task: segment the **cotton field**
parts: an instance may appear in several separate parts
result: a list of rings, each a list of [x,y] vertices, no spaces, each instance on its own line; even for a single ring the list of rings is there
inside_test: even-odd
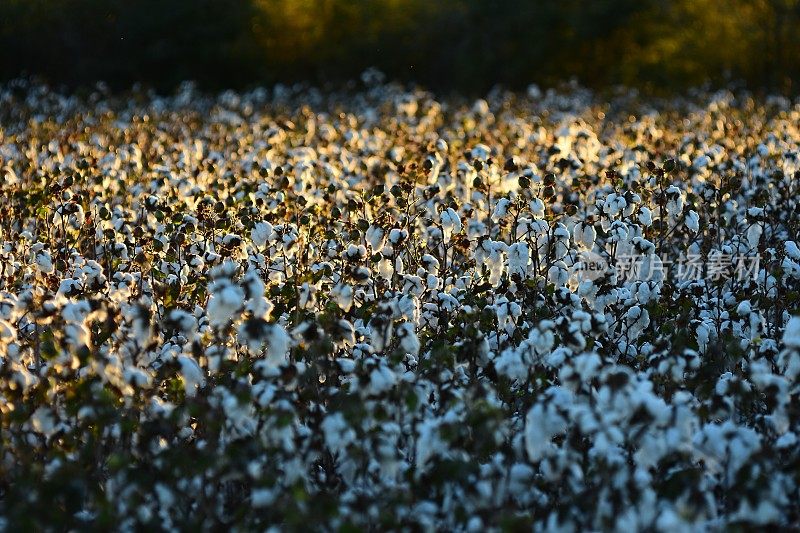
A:
[[[602,99],[578,87],[510,93],[497,89],[482,99],[443,98],[382,81],[370,72],[345,90],[279,86],[242,93],[201,94],[188,83],[168,98],[141,91],[112,96],[103,88],[72,96],[20,80],[0,88],[0,530],[230,530],[681,531],[800,527],[800,102],[725,92],[654,101],[623,91]]]

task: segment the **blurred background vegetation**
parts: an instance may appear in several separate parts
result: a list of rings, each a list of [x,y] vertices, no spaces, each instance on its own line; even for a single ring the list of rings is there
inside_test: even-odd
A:
[[[24,74],[40,76],[50,83],[81,87],[102,79],[115,88],[125,88],[138,81],[164,91],[189,78],[210,89],[296,81],[333,82],[356,78],[366,67],[375,66],[393,79],[412,80],[439,91],[483,92],[497,83],[516,89],[533,82],[548,86],[573,77],[589,87],[600,88],[623,84],[665,94],[708,82],[714,85],[741,83],[753,89],[796,94],[800,77],[800,0],[249,0],[0,0],[0,78],[9,79]]]

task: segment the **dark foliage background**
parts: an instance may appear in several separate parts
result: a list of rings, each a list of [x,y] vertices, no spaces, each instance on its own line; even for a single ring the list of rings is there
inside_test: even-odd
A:
[[[254,84],[303,80],[317,83],[352,79],[369,66],[376,66],[392,78],[416,81],[438,90],[484,91],[497,82],[516,89],[534,81],[547,86],[572,77],[593,88],[623,84],[666,93],[707,82],[717,85],[739,81],[753,88],[795,93],[800,67],[799,0],[437,0],[57,0],[3,0],[0,4],[0,78],[9,79],[24,74],[37,75],[52,83],[80,86],[103,80],[120,89],[138,81],[166,91],[188,78],[207,88],[242,87]]]

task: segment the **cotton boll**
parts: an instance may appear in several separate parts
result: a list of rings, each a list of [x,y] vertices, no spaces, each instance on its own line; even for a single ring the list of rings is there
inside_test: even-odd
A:
[[[266,353],[268,360],[274,364],[279,364],[283,363],[291,345],[291,339],[289,335],[283,327],[277,324],[271,324],[268,328],[265,340],[266,342]]]
[[[263,248],[269,241],[273,234],[273,226],[268,222],[260,222],[256,224],[251,232],[251,239],[256,247]]]
[[[249,312],[254,316],[268,319],[274,305],[266,299],[264,295],[266,291],[265,286],[257,270],[253,269],[247,272],[241,281],[241,286],[245,293],[247,299],[244,310]]]
[[[397,381],[397,375],[390,369],[386,366],[380,365],[372,370],[369,375],[370,376],[369,389],[371,394],[378,395],[388,391],[393,388]]]
[[[705,352],[709,339],[711,331],[711,326],[705,323],[706,322],[702,322],[696,326],[696,338],[700,352]]]
[[[519,351],[512,348],[506,348],[494,361],[494,366],[496,371],[501,375],[513,380],[522,380],[526,378],[528,373],[528,368],[523,359],[522,355]]]
[[[339,283],[331,289],[330,296],[333,301],[345,312],[349,312],[353,304],[353,290],[350,285]]]
[[[57,428],[55,418],[51,409],[43,406],[38,408],[31,416],[29,420],[32,430],[48,438],[55,433]]]
[[[553,230],[553,237],[554,241],[553,246],[553,257],[558,260],[562,259],[567,255],[569,248],[570,234],[566,227],[559,222]]]
[[[659,513],[655,526],[657,531],[664,533],[673,533],[677,532],[684,533],[688,533],[694,530],[693,524],[685,519],[680,513],[671,507],[667,507]]]
[[[543,395],[543,399],[537,402],[526,415],[525,424],[525,447],[529,460],[533,462],[539,462],[553,446],[551,440],[554,436],[565,431],[568,426],[567,422],[562,413],[572,402],[572,394],[564,388],[555,386],[549,388]]]
[[[23,312],[21,303],[17,297],[11,294],[0,292],[0,320],[16,321]]]
[[[688,229],[694,233],[697,233],[699,230],[699,216],[697,212],[691,209],[686,216],[685,222]]]
[[[133,307],[132,313],[133,315],[131,322],[131,332],[138,345],[142,347],[148,344],[154,334],[152,318],[150,310],[144,305],[140,304]]]
[[[205,378],[204,374],[200,367],[194,359],[185,355],[179,355],[178,359],[181,369],[180,371],[182,380],[184,384],[185,394],[190,397],[195,396],[198,387],[203,385]]]
[[[745,300],[740,302],[736,310],[737,315],[743,317],[748,316],[751,312],[751,306],[749,300]]]
[[[209,299],[207,310],[207,314],[211,325],[215,327],[220,327],[235,319],[237,315],[244,305],[244,292],[241,287],[235,285],[229,284],[216,285]]]
[[[326,416],[321,425],[324,436],[326,446],[334,452],[344,452],[348,445],[356,439],[356,432],[349,426],[342,413],[337,412]]]
[[[472,158],[483,161],[486,161],[491,153],[491,149],[486,145],[481,143],[474,146],[471,151]],[[474,110],[479,114],[484,115],[489,113],[488,104],[486,104],[485,100],[478,100],[475,104]],[[485,106],[485,107],[479,103],[482,102]]]
[[[651,301],[657,299],[658,295],[656,291],[654,291],[649,282],[640,282],[637,287],[635,295],[636,299],[640,304],[645,305]]]
[[[70,302],[65,304],[61,311],[61,315],[64,321],[68,323],[82,323],[87,320],[88,316],[91,311],[91,307],[88,301],[84,300]]]
[[[542,219],[545,215],[545,204],[541,199],[537,198],[533,198],[529,203],[529,208],[533,217],[538,219]]]
[[[627,333],[630,339],[635,339],[649,326],[650,322],[649,314],[647,310],[637,305],[630,308],[626,314]]]
[[[426,286],[428,290],[436,290],[439,286],[440,279],[436,275],[432,274],[428,274],[426,277]]]
[[[403,281],[403,292],[412,294],[417,297],[421,296],[425,290],[422,280],[419,276],[414,276],[406,274],[402,275]]]
[[[680,189],[673,185],[672,185],[665,191],[667,199],[666,208],[668,214],[673,217],[677,217],[683,210],[685,201],[684,193]]]
[[[193,340],[197,333],[197,329],[198,325],[197,320],[194,316],[187,312],[180,309],[173,309],[170,312],[165,322],[166,327],[176,331],[190,341]]]
[[[147,389],[151,387],[153,380],[153,373],[138,367],[126,367],[122,374],[122,379],[126,386],[121,386],[115,375],[115,379],[117,384],[126,396],[133,394],[135,389]],[[75,367],[76,369],[80,366],[76,363]]]
[[[787,348],[796,349],[800,350],[800,317],[796,316],[790,319],[784,330],[782,341]]]
[[[71,351],[76,351],[84,348],[91,347],[91,332],[85,324],[68,324],[64,326],[64,340]],[[71,364],[66,365],[75,370],[79,365],[77,359]]]
[[[339,343],[345,346],[352,346],[356,343],[355,330],[353,324],[347,320],[341,319],[336,322],[337,329],[335,333],[335,337]]]
[[[388,258],[384,258],[379,261],[377,266],[376,273],[381,277],[388,280],[393,276],[394,270],[392,263]]]
[[[523,242],[518,242],[509,246],[507,254],[508,260],[508,271],[509,275],[517,274],[524,279],[527,275],[528,265],[530,261],[530,252],[527,244]]]
[[[575,223],[573,230],[573,239],[587,249],[591,250],[593,248],[597,234],[593,225],[582,222]]]
[[[694,436],[693,441],[697,454],[709,463],[711,467],[724,468],[727,476],[732,479],[753,454],[761,449],[761,438],[756,431],[748,427],[740,426],[729,420],[722,423],[708,423]]]
[[[436,258],[429,254],[424,254],[421,259],[421,264],[424,268],[426,272],[434,275],[438,275],[440,264]]]
[[[35,253],[35,259],[37,267],[41,273],[46,274],[50,274],[54,272],[54,268],[51,255],[50,255],[49,251],[42,249]]]
[[[494,222],[498,222],[506,216],[510,205],[510,201],[506,198],[501,198],[497,203],[494,211],[491,217]]]
[[[245,308],[246,311],[250,312],[253,316],[263,318],[268,320],[274,307],[274,305],[263,296],[259,296],[247,301]]]
[[[439,436],[439,421],[432,419],[425,419],[418,425],[415,452],[415,467],[418,472],[422,473],[427,469],[429,461],[435,456],[443,452],[446,448],[446,446]]]
[[[374,351],[377,352],[381,352],[388,346],[391,341],[393,332],[393,323],[391,319],[381,315],[379,316],[374,316],[370,322],[370,342]]]
[[[800,261],[800,249],[797,244],[793,241],[785,241],[784,245],[787,256],[796,261]]]
[[[345,252],[346,257],[354,261],[359,261],[364,259],[367,255],[367,251],[365,246],[363,245],[350,244]]]
[[[10,356],[15,362],[18,358],[16,352],[12,355],[8,350],[11,344],[16,342],[17,338],[17,332],[15,327],[10,323],[4,320],[0,319],[0,357]],[[0,370],[4,366],[2,362],[0,362]]]
[[[565,285],[569,278],[569,273],[567,269],[566,264],[562,261],[556,261],[548,270],[548,280],[552,283],[557,287]]]
[[[276,491],[267,488],[259,489],[253,488],[251,492],[250,503],[255,508],[263,508],[267,507],[273,503],[277,497]]]
[[[386,242],[386,233],[384,229],[376,225],[372,225],[366,230],[365,237],[371,248],[375,251],[381,250],[384,246]]]
[[[495,286],[499,284],[501,278],[505,271],[505,263],[504,256],[505,252],[508,248],[506,244],[500,241],[493,241],[485,238],[475,250],[474,255],[477,265],[486,267],[489,273],[489,282]]]
[[[618,221],[614,221],[611,225],[608,231],[611,242],[623,243],[628,241],[629,235],[629,231],[627,226],[624,222]]]
[[[623,196],[615,193],[611,193],[606,198],[603,205],[603,211],[610,217],[614,217],[627,207],[627,202]]]
[[[400,244],[404,242],[408,239],[408,230],[402,229],[394,228],[390,230],[388,240],[392,245],[396,245]]]
[[[316,285],[310,284],[307,282],[305,282],[299,287],[298,292],[299,297],[298,302],[298,306],[303,309],[313,307],[316,301],[316,293],[317,289]]]
[[[786,276],[795,279],[800,279],[800,263],[797,262],[788,257],[784,257],[781,263],[781,267],[783,271]]]
[[[650,209],[646,207],[641,207],[639,210],[639,214],[638,219],[640,223],[646,227],[652,226],[652,214]]]
[[[245,345],[253,352],[258,353],[267,339],[269,324],[262,318],[250,318],[242,322],[238,329],[238,339],[241,344]]]
[[[440,213],[440,223],[442,226],[444,233],[444,238],[448,239],[455,233],[460,233],[462,229],[462,223],[456,211],[451,208],[447,208]]]
[[[763,227],[759,224],[752,224],[748,229],[746,235],[749,246],[753,249],[757,247],[760,240],[763,232]]]
[[[542,356],[549,352],[553,348],[555,341],[555,337],[552,329],[552,323],[548,321],[543,321],[539,324],[538,329],[532,329],[528,337],[528,345],[532,351],[532,359],[537,360]]]
[[[420,348],[420,342],[416,334],[413,324],[406,322],[397,327],[396,334],[400,342],[400,348],[405,352],[414,355],[418,355]]]

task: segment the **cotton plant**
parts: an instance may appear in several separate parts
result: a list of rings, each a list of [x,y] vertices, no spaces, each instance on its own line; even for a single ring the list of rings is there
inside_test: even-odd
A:
[[[798,200],[799,109],[790,102],[773,107],[727,92],[692,95],[669,112],[629,93],[608,105],[584,89],[497,91],[475,101],[442,98],[368,76],[364,92],[282,86],[210,95],[186,85],[169,97],[141,92],[134,101],[96,91],[88,97],[65,95],[28,83],[0,88],[11,109],[0,144],[6,201],[0,238],[0,529],[207,529],[223,522],[239,529],[354,528],[482,530],[679,530],[796,527],[797,381],[800,371]],[[737,130],[716,128],[735,116]],[[598,505],[586,506],[587,490],[598,496]]]

